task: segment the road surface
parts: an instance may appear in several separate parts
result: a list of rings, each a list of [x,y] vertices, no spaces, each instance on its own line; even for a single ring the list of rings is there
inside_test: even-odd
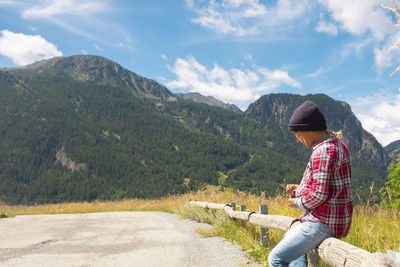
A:
[[[208,227],[205,225],[182,219],[177,215],[160,212],[109,212],[107,213],[45,215],[28,215],[11,218],[0,219],[0,266],[127,266],[171,266],[175,267],[196,266],[202,267],[223,266],[261,266],[250,262],[245,253],[241,251],[240,247],[218,237],[206,238],[200,237],[195,231],[195,227]]]

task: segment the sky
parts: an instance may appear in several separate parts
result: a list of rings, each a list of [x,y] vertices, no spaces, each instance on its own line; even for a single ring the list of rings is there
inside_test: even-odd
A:
[[[335,99],[349,103],[354,113],[367,131],[371,132],[383,146],[400,139],[400,72],[390,76],[400,64],[400,48],[395,45],[400,39],[400,30],[393,12],[388,8],[394,8],[391,0],[175,0],[0,0],[0,67],[17,67],[53,57],[77,55],[99,55],[114,61],[130,71],[158,82],[174,93],[198,92],[238,106],[243,110],[263,95],[275,93],[289,93],[302,95],[323,93]]]

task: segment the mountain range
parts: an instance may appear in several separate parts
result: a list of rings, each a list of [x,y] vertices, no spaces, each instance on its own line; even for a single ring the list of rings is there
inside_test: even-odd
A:
[[[353,188],[360,200],[368,196],[370,186],[374,183],[377,190],[384,185],[387,167],[391,160],[388,154],[370,133],[366,132],[347,104],[322,94],[304,96],[288,94],[275,94],[265,95],[253,103],[243,112],[233,105],[225,104],[218,100],[198,94],[174,94],[155,81],[140,76],[103,57],[78,55],[45,60],[24,67],[0,69],[0,150],[0,200],[7,203],[18,204],[47,203],[67,201],[84,201],[132,198],[152,198],[199,189],[209,184],[249,191],[255,193],[274,194],[281,191],[286,183],[299,183],[306,164],[311,152],[295,142],[294,136],[287,130],[288,120],[296,107],[306,100],[312,100],[318,104],[326,117],[329,128],[335,131],[341,130],[352,155],[353,169]]]
[[[400,154],[400,139],[389,144],[384,148],[387,153],[388,153],[392,160],[397,160],[397,159]]]
[[[236,105],[232,104],[227,104],[211,96],[204,96],[199,93],[194,92],[191,93],[178,93],[176,94],[178,97],[200,103],[204,103],[212,106],[224,108],[235,112],[242,113],[242,112]]]

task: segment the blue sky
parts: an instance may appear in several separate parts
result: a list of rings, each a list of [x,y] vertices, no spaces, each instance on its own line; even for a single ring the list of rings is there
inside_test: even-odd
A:
[[[233,103],[244,110],[253,102],[263,95],[271,93],[292,93],[301,95],[323,93],[335,99],[348,102],[365,129],[369,131],[384,145],[400,139],[400,73],[389,76],[400,64],[400,48],[388,49],[400,40],[400,30],[391,11],[380,6],[394,7],[391,0],[208,0],[38,0],[0,0],[0,67],[17,67],[47,58],[80,54],[101,55],[140,75],[158,81],[173,92],[199,92],[204,95],[210,95],[228,103]]]

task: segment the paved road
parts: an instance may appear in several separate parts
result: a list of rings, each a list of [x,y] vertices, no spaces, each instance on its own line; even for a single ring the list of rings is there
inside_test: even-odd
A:
[[[202,266],[206,267],[217,266],[261,266],[257,264],[251,264],[239,247],[218,237],[208,238],[202,238],[193,230],[197,227],[206,227],[205,225],[182,219],[177,215],[159,212],[111,212],[107,213],[44,215],[19,216],[12,218],[0,219],[0,266],[158,266],[172,266],[176,267],[185,266]]]

